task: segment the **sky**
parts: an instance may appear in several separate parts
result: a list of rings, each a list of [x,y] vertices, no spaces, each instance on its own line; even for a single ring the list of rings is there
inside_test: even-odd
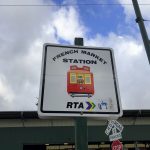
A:
[[[0,0],[0,78],[0,111],[33,111],[37,110],[37,105],[39,93],[41,66],[43,43],[52,43],[70,45],[74,45],[74,37],[84,37],[84,46],[108,47],[112,48],[114,52],[118,78],[120,94],[123,109],[150,109],[150,68],[139,29],[138,25],[135,21],[135,14],[131,0],[54,0]],[[145,4],[140,6],[143,17],[146,20],[150,20],[150,4],[149,0],[138,0],[139,4]],[[149,37],[150,35],[150,21],[146,21],[145,24]]]

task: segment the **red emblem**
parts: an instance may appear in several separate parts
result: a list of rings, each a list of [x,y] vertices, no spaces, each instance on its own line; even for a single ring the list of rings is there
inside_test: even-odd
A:
[[[67,74],[67,90],[68,94],[69,94],[73,97],[91,97],[94,93],[94,84],[93,73],[90,72],[90,67],[86,66],[84,66],[81,68],[80,68],[75,65],[71,66],[70,65],[70,69]]]

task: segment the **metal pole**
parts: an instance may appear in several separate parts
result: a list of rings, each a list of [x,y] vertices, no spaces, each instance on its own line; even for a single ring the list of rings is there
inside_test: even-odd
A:
[[[141,13],[137,0],[132,0],[133,5],[134,7],[135,13],[137,18],[136,19],[137,24],[138,23],[142,37],[144,44],[147,55],[149,62],[150,65],[150,41],[149,41],[147,33],[145,27],[144,23],[144,19],[142,17]]]
[[[87,124],[87,118],[83,117],[79,118],[81,117],[76,117],[75,120],[75,150],[88,150],[88,139]],[[81,46],[85,45],[83,43],[83,38],[75,38],[74,43],[76,45]]]

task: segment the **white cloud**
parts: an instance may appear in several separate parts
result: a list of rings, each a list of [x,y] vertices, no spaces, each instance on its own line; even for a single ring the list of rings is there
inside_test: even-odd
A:
[[[0,69],[1,67],[0,73],[3,78],[3,81],[0,77],[0,90],[1,88],[0,97],[1,104],[0,111],[5,110],[36,110],[37,108],[36,104],[38,96],[40,80],[41,66],[42,51],[44,43],[57,43],[61,39],[69,41],[67,42],[72,42],[76,36],[83,36],[85,29],[80,20],[78,13],[75,8],[71,7],[61,7],[63,8],[55,7],[20,7],[1,7],[0,12],[0,18],[1,22],[0,27]],[[18,0],[14,1],[1,1],[1,4],[15,4],[22,5],[29,4],[33,5],[46,4],[41,0],[25,0]],[[53,4],[53,2],[48,0],[49,4]]]
[[[124,109],[149,109],[150,105],[149,99],[150,95],[149,88],[150,90],[150,82],[149,78],[150,72],[148,61],[142,43],[137,43],[140,41],[138,41],[131,36],[124,36],[124,37],[117,35],[113,33],[109,33],[108,37],[103,37],[100,35],[98,35],[94,38],[86,41],[86,44],[91,46],[91,45],[95,46],[104,47],[109,47],[113,48],[116,60],[116,64],[118,77],[119,81],[121,97],[123,108]]]
[[[0,97],[4,97],[4,100],[5,98],[8,102],[12,102],[14,98],[14,95],[11,88],[10,87],[5,78],[3,75],[0,75]]]
[[[0,50],[1,48],[0,55],[0,68],[1,68],[0,72],[7,82],[2,82],[1,85],[5,90],[3,91],[7,91],[10,93],[4,92],[1,95],[1,103],[6,105],[0,106],[0,110],[21,110],[30,109],[28,110],[36,109],[36,105],[35,105],[37,101],[36,97],[38,97],[39,78],[40,74],[40,64],[42,52],[42,46],[37,45],[37,41],[43,36],[43,24],[48,24],[49,20],[51,16],[49,12],[56,10],[53,8],[49,9],[44,7],[20,7],[1,7],[0,12],[0,18],[1,22],[0,27]],[[40,0],[33,0],[19,1],[1,1],[2,4],[15,4],[19,5],[30,4],[40,4],[43,2]],[[51,38],[52,41],[55,41],[54,38],[49,37],[46,34],[42,40],[47,40]]]
[[[0,106],[2,109],[5,108],[12,109],[12,105],[13,101],[15,98],[15,96],[11,88],[11,87],[7,81],[5,77],[6,76],[4,76],[0,74],[0,99],[3,99],[3,101],[0,101]]]
[[[72,43],[74,39],[74,37],[83,37],[85,33],[85,29],[86,30],[79,18],[77,11],[76,12],[75,8],[71,7],[65,8],[67,7],[62,7],[61,9],[54,14],[53,19],[53,24],[56,30],[57,35],[58,37],[67,41],[70,41]]]

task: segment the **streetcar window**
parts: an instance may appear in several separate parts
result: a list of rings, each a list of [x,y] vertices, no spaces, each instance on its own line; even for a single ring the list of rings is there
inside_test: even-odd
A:
[[[91,84],[91,75],[89,74],[85,74],[85,84]]]
[[[84,84],[84,78],[83,74],[78,74],[77,77],[77,83],[80,84]]]
[[[78,79],[82,79],[83,77],[82,76],[78,76]]]
[[[70,73],[70,83],[76,83],[76,74],[74,73]]]

